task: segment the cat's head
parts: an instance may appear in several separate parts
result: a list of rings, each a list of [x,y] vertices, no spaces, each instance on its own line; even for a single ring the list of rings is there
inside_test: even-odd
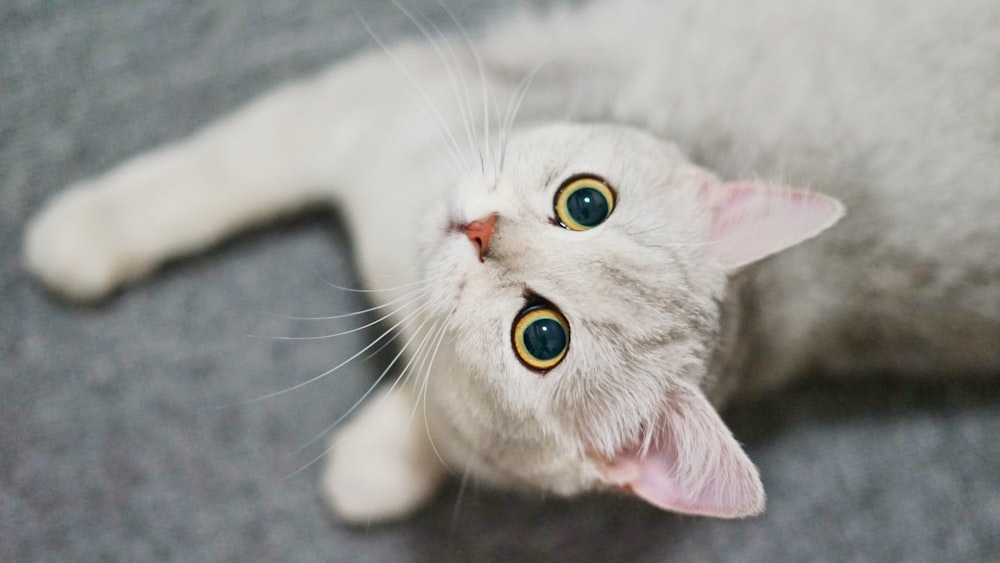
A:
[[[427,382],[436,420],[449,443],[436,445],[464,459],[475,476],[500,483],[536,487],[563,494],[610,487],[630,491],[665,509],[725,517],[750,515],[763,510],[764,494],[757,471],[700,390],[720,330],[719,307],[730,271],[798,243],[831,226],[842,214],[842,205],[822,195],[751,184],[725,184],[686,160],[670,143],[625,127],[562,124],[536,128],[510,140],[503,171],[496,177],[473,175],[462,180],[434,218],[421,257],[423,278],[435,288],[426,303],[434,317],[447,320],[446,346]]]

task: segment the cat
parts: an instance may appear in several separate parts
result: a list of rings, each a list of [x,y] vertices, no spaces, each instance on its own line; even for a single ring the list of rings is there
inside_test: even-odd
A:
[[[166,260],[200,250],[252,224],[317,203],[338,205],[353,236],[360,273],[392,327],[358,355],[398,332],[404,355],[388,366],[402,372],[399,384],[381,386],[333,438],[319,487],[333,511],[349,523],[403,518],[427,502],[449,471],[497,486],[569,495],[598,490],[621,491],[677,513],[742,518],[762,512],[766,499],[758,471],[715,410],[735,396],[766,391],[804,373],[850,376],[889,372],[920,377],[1000,373],[1000,143],[999,6],[989,1],[963,3],[778,0],[736,4],[718,0],[596,1],[583,5],[517,13],[492,23],[474,41],[461,30],[446,36],[418,15],[410,15],[425,37],[359,54],[311,78],[282,87],[187,139],[140,156],[58,195],[29,225],[24,244],[25,266],[54,291],[76,301],[94,300],[153,271]]]

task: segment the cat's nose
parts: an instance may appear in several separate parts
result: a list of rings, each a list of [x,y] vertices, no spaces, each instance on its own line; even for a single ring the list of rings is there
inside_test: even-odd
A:
[[[469,239],[477,248],[480,261],[483,262],[487,253],[489,242],[494,230],[497,219],[497,214],[493,213],[487,216],[469,223],[465,228],[466,234]]]

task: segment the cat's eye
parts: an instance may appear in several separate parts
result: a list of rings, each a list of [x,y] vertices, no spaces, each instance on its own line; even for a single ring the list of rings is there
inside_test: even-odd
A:
[[[554,307],[548,304],[535,304],[524,308],[516,317],[512,329],[512,339],[515,353],[520,361],[528,368],[537,371],[544,372],[558,365],[567,354],[570,334],[569,325],[564,316]]]
[[[572,176],[557,191],[554,202],[554,208],[559,224],[564,228],[575,231],[583,231],[596,227],[605,221],[613,211],[615,206],[615,194],[611,187],[600,178],[592,175]]]

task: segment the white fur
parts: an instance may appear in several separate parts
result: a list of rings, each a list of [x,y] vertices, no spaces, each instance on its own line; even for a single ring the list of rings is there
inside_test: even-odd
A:
[[[608,459],[660,422],[673,389],[703,387],[716,340],[728,271],[706,257],[711,214],[697,195],[705,179],[767,176],[781,183],[834,192],[851,207],[850,225],[761,270],[770,288],[762,297],[771,372],[780,379],[812,359],[829,368],[844,360],[831,319],[857,296],[851,289],[872,280],[887,317],[903,306],[904,284],[885,263],[863,271],[845,266],[839,249],[873,243],[874,250],[903,247],[917,257],[962,256],[942,266],[945,275],[998,261],[969,216],[1000,217],[1000,199],[983,194],[1000,176],[997,142],[983,126],[1000,118],[995,70],[1000,12],[992,1],[962,3],[778,0],[756,3],[628,0],[602,2],[544,17],[527,15],[497,24],[475,46],[484,67],[456,40],[453,58],[423,41],[353,58],[308,81],[285,87],[179,144],[138,157],[107,174],[72,187],[53,201],[30,225],[25,242],[26,266],[55,290],[74,299],[96,299],[172,257],[197,250],[251,223],[321,200],[341,204],[354,234],[362,274],[371,286],[409,288],[378,294],[387,303],[418,287],[419,297],[400,314],[415,314],[402,328],[415,347],[404,391],[381,398],[336,436],[321,488],[334,510],[348,520],[363,522],[402,516],[426,501],[444,473],[431,444],[452,468],[493,484],[572,494],[608,486],[593,459]],[[528,371],[514,357],[509,343],[510,323],[523,304],[527,288],[559,306],[572,325],[571,350],[562,364],[544,376]],[[561,180],[580,171],[603,175],[618,192],[619,204],[604,226],[574,233],[550,224],[553,195]],[[519,80],[541,63],[510,136],[495,119],[485,135],[484,111],[515,96]],[[500,217],[484,263],[460,231],[448,230],[493,212]],[[960,293],[964,305],[977,305],[993,331],[1000,313],[994,287]],[[759,511],[763,494],[747,484],[743,509],[727,516]],[[946,365],[961,365],[944,338],[939,358]],[[720,481],[757,473],[735,464]],[[814,235],[837,219],[826,213],[809,233]],[[683,435],[684,451],[699,452],[692,435]],[[723,433],[716,442],[735,448],[732,437]]]

